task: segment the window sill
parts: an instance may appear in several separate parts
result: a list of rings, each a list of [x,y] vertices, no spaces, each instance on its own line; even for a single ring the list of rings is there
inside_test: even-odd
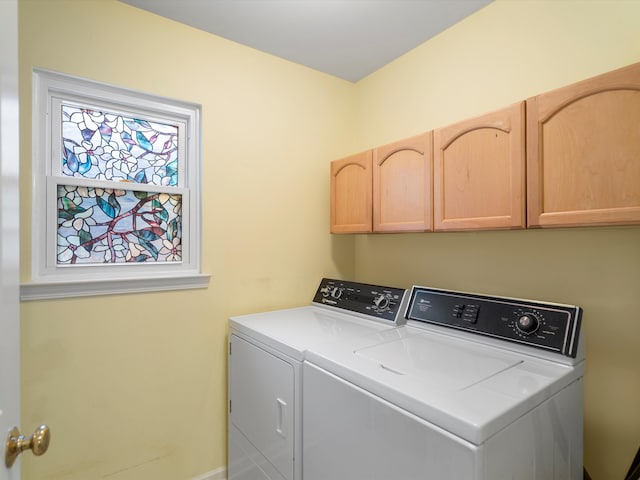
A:
[[[190,275],[172,276],[153,278],[146,277],[142,278],[112,279],[95,280],[42,282],[20,284],[20,301],[28,301],[67,298],[119,294],[140,293],[162,291],[208,288],[210,274],[192,274]]]

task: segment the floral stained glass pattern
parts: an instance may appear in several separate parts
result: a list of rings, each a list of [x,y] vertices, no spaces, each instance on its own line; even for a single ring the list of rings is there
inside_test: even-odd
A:
[[[182,195],[77,186],[58,185],[57,190],[58,206],[57,257],[57,265],[92,264],[110,264],[132,262],[182,262]]]
[[[129,117],[122,115],[63,104],[61,108],[62,120],[62,174],[66,176],[77,176],[85,178],[114,181],[125,181],[166,186],[178,186],[178,126]]]

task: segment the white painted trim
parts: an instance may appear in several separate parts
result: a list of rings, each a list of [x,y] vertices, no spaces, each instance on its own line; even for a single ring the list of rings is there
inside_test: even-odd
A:
[[[200,475],[191,479],[192,480],[227,480],[227,471],[226,467],[221,467],[211,471]]]
[[[20,247],[20,218],[19,183],[20,155],[18,73],[18,0],[0,0],[0,310],[0,431],[5,435],[12,427],[20,424],[20,315],[18,298]],[[18,459],[9,472],[4,465],[0,466],[0,477],[21,480],[21,463]]]
[[[191,288],[207,288],[210,276],[201,272],[201,142],[201,105],[153,95],[36,68],[33,72],[33,144],[32,279],[21,287],[21,300],[89,296],[107,294],[158,291]],[[143,185],[127,186],[114,182],[61,177],[53,159],[60,156],[60,151],[51,148],[52,128],[56,125],[51,109],[65,99],[79,101],[113,110],[148,116],[154,119],[169,119],[182,127],[186,156],[179,166],[181,174],[178,186],[169,190],[182,196],[182,259],[178,262],[126,262],[109,264],[57,265],[56,250],[57,216],[57,184],[88,185],[133,190],[165,192],[168,188]]]
[[[20,301],[26,301],[53,299],[60,298],[81,297],[101,295],[135,293],[159,291],[194,289],[208,288],[210,275],[206,274],[197,274],[195,275],[183,275],[179,276],[151,278],[147,277],[142,278],[110,279],[82,281],[65,281],[45,283],[25,283],[20,286]]]

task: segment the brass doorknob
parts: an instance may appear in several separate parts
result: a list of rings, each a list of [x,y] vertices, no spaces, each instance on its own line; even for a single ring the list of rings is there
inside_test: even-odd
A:
[[[34,455],[39,456],[45,453],[49,447],[50,439],[50,429],[45,425],[40,425],[29,438],[22,435],[17,427],[14,427],[9,433],[6,440],[5,453],[5,464],[7,468],[11,467],[20,453],[25,450],[31,449]]]

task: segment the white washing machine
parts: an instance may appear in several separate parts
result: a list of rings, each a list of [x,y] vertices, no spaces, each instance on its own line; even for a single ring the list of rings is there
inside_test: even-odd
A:
[[[327,345],[315,345],[308,350],[303,367],[303,480],[579,480],[583,474],[583,352],[580,339],[581,311],[579,307],[415,287],[411,291],[406,313],[407,325]]]
[[[300,480],[302,468],[301,456],[301,424],[302,364],[306,350],[312,346],[355,338],[396,328],[404,309],[405,290],[323,278],[310,306],[234,317],[230,319],[229,359],[228,480]]]

